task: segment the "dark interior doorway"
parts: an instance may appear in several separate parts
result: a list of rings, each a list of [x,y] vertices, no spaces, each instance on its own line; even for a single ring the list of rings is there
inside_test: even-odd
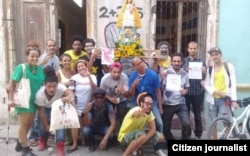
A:
[[[59,55],[63,54],[66,49],[66,42],[65,29],[65,25],[62,20],[59,20],[59,32],[57,33],[60,33],[59,37],[60,35],[60,42],[59,47],[60,45],[59,50]]]

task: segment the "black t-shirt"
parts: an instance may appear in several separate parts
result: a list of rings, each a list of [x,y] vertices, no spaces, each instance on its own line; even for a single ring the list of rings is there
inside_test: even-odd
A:
[[[95,61],[93,63],[91,73],[92,74],[96,75],[97,79],[97,86],[101,86],[100,85],[101,80],[104,75],[103,70],[102,72],[102,68],[101,59],[95,59]],[[80,57],[80,59],[85,60],[89,62],[90,59],[87,57],[87,55]]]

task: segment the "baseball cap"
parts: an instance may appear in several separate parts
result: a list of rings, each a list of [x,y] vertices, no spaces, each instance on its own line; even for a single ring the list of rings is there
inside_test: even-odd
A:
[[[221,49],[218,47],[214,47],[212,48],[207,52],[210,54],[213,52],[217,52],[221,54],[222,54]]]
[[[94,96],[99,94],[104,95],[106,94],[106,91],[100,88],[97,88],[97,89],[93,91],[92,95]]]

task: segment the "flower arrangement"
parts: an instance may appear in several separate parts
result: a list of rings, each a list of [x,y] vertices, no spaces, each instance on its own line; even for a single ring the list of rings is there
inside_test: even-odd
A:
[[[119,60],[121,58],[125,58],[138,56],[142,56],[143,54],[143,50],[141,44],[140,39],[134,39],[136,40],[128,41],[124,41],[120,40],[115,43],[115,47],[114,54],[115,60]]]

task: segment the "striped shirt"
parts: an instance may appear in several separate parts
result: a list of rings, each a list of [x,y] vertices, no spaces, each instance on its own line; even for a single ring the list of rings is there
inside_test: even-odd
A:
[[[201,81],[203,80],[195,79],[189,79],[190,86],[188,91],[188,95],[198,95],[204,92],[204,88],[201,84]],[[185,69],[189,66],[189,62],[202,62],[204,67],[206,67],[206,65],[204,61],[201,59],[196,57],[192,60],[189,56],[185,58],[184,57],[183,69]],[[204,81],[205,77],[204,74],[202,78]]]

